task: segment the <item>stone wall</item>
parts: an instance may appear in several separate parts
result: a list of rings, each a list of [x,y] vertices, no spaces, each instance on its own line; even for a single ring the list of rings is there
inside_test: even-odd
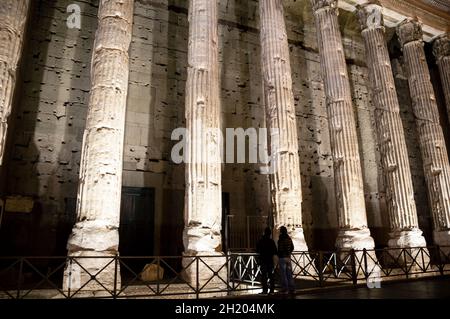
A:
[[[90,83],[89,72],[93,41],[96,28],[97,2],[93,1],[57,0],[34,1],[9,136],[7,159],[2,174],[3,194],[30,196],[36,200],[32,214],[6,213],[0,232],[0,254],[65,254],[65,245],[74,220],[81,143],[87,108]],[[188,0],[142,0],[136,1],[132,43],[130,54],[130,73],[124,159],[123,185],[131,187],[150,187],[155,189],[155,228],[154,253],[170,255],[180,254],[183,219],[184,167],[170,162],[170,153],[174,142],[170,140],[172,129],[184,126],[184,95],[186,76],[188,25],[187,18]],[[289,39],[294,93],[297,117],[303,193],[303,221],[308,247],[315,249],[332,249],[337,232],[337,219],[334,195],[334,180],[324,92],[317,49],[315,26],[309,1],[286,1],[286,21]],[[220,0],[219,24],[221,75],[222,128],[265,127],[263,92],[260,65],[259,24],[257,0]],[[364,47],[355,15],[341,11],[340,21],[351,84],[362,161],[368,221],[378,247],[386,245],[388,228],[383,181],[374,125],[374,114],[370,95]],[[254,164],[223,164],[223,192],[229,194],[229,214],[267,216],[270,212],[267,176],[259,174],[259,166]],[[393,65],[410,159],[420,224],[425,232],[430,227],[428,203],[414,121],[402,60],[399,54],[393,58]],[[66,25],[66,7],[73,2],[82,8],[82,29],[68,29]]]

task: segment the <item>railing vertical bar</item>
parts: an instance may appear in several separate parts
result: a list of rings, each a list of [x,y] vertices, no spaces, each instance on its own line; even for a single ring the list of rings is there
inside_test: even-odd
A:
[[[117,290],[118,268],[118,258],[117,253],[114,257],[114,266],[115,264],[114,271],[114,280],[113,295],[113,299],[117,299]]]
[[[16,299],[20,299],[21,283],[22,279],[23,265],[24,259],[22,256],[20,259],[19,274],[18,278],[17,293]]]
[[[158,256],[157,259],[157,286],[156,295],[160,295],[160,280],[159,276],[161,267],[160,264],[161,264],[160,261],[161,257]],[[163,280],[162,276],[161,279],[162,280]]]
[[[408,280],[409,276],[409,267],[407,261],[406,250],[404,247],[402,250],[404,262],[404,264],[406,272],[406,277]]]
[[[353,249],[351,249],[351,259],[352,277],[353,285],[357,286],[357,275],[355,255],[355,250]]]
[[[200,290],[199,275],[199,256],[194,257],[196,258],[196,299],[199,299],[199,295],[200,293],[199,288]]]
[[[319,253],[319,274],[318,272],[319,278],[319,286],[322,287],[323,287],[324,281],[323,283],[324,279],[323,274],[324,270],[323,259],[323,253],[321,250]]]
[[[365,279],[367,282],[367,280],[369,276],[368,264],[367,259],[367,252],[366,248],[363,248],[363,254],[364,266],[364,270],[363,270]]]

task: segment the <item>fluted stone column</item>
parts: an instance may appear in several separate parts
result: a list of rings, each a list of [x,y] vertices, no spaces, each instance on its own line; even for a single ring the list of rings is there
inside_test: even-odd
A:
[[[188,59],[188,71],[186,87],[186,123],[188,136],[186,172],[185,213],[184,219],[185,225],[183,234],[184,254],[189,256],[198,255],[222,255],[221,226],[222,215],[221,200],[221,168],[220,117],[218,45],[218,6],[217,1],[205,0],[191,0],[189,10],[189,36]],[[202,267],[199,273],[202,281],[213,274],[200,263]],[[195,282],[195,268],[191,266],[184,271],[189,279]],[[212,258],[205,261],[213,268],[222,262],[220,258]],[[186,268],[190,260],[186,258],[184,264]]]
[[[433,52],[435,56],[437,63],[439,71],[446,102],[447,114],[450,121],[450,37],[449,33],[445,33],[447,34],[443,34],[434,40],[433,47]]]
[[[384,35],[382,8],[374,3],[357,8],[366,50],[367,62],[369,69],[370,81],[375,109],[375,118],[378,141],[380,146],[381,158],[386,184],[387,205],[391,232],[388,247],[426,247],[426,242],[419,227],[407,149],[402,122],[399,111],[399,105],[386,42]]]
[[[289,50],[284,19],[282,0],[260,0],[260,33],[262,52],[262,69],[263,73],[267,122],[272,135],[271,148],[271,153],[274,158],[274,173],[270,175],[272,204],[274,213],[275,227],[286,226],[294,243],[295,250],[302,251],[308,251],[303,232],[302,223],[302,196],[298,149],[297,129],[292,84]],[[273,134],[279,135],[274,138]]]
[[[439,120],[439,114],[423,46],[421,25],[417,20],[407,19],[398,25],[397,32],[401,43],[408,72],[408,78],[413,110],[416,119],[425,177],[428,189],[434,228],[433,236],[436,244],[441,245],[450,245],[450,169],[447,150],[442,129]]]
[[[5,148],[8,124],[8,120],[12,107],[12,101],[14,92],[16,77],[16,72],[21,55],[29,5],[29,0],[2,0],[0,3],[0,165],[2,165]]]
[[[335,183],[339,231],[336,247],[340,249],[374,249],[374,243],[367,225],[361,165],[359,154],[357,134],[352,102],[349,80],[338,20],[337,0],[311,0],[314,12],[323,79],[325,88],[330,135],[334,166]]]
[[[124,136],[129,67],[129,56],[128,52],[132,35],[134,0],[100,0],[98,12],[98,27],[94,42],[91,72],[91,87],[86,126],[83,139],[77,206],[77,220],[67,244],[68,255],[74,257],[93,256],[108,257],[118,255],[121,192],[122,186],[122,171]],[[89,279],[89,275],[76,264],[69,264],[66,268],[65,285],[71,284],[76,286],[78,282],[82,285]],[[93,276],[111,261],[107,259],[86,259],[78,258],[77,261]],[[96,277],[106,288],[112,288],[114,284],[114,262]],[[91,282],[83,289],[88,290],[101,289],[96,282]]]

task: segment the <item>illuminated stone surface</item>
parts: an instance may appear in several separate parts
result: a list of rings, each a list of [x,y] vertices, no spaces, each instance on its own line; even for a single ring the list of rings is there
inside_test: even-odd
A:
[[[405,19],[397,28],[397,33],[401,42],[408,73],[408,79],[413,109],[415,115],[425,176],[433,221],[433,232],[434,242],[439,245],[450,245],[450,169],[447,149],[439,119],[439,113],[427,63],[423,46],[422,33],[422,26],[418,21],[411,19]]]
[[[341,34],[339,30],[337,0],[312,0],[318,40],[319,51],[321,62],[322,75],[324,82],[328,115],[331,144],[331,150],[333,154],[338,220],[340,230],[336,242],[337,248],[346,249],[374,249],[374,242],[371,236],[367,223],[363,184],[357,134],[347,67],[344,55]]]
[[[373,97],[375,106],[376,126],[380,148],[382,165],[386,182],[387,206],[391,231],[388,243],[389,247],[421,247],[426,246],[425,238],[422,236],[422,232],[419,228],[409,161],[402,122],[399,111],[400,110],[385,37],[385,31],[380,6],[373,4],[360,8],[358,13],[366,49]],[[371,15],[378,15],[372,19]]]
[[[129,60],[128,52],[131,40],[132,31],[134,0],[101,0],[98,15],[98,24],[93,51],[91,74],[91,87],[86,126],[84,133],[80,169],[80,178],[77,202],[77,220],[67,244],[68,255],[72,257],[95,256],[108,257],[118,254],[119,238],[120,206],[122,183],[122,170],[126,104],[128,88]],[[79,268],[80,273],[72,271],[71,276],[80,276],[82,286],[87,281],[90,275],[95,275],[101,270],[97,278],[105,287],[114,287],[114,263],[102,270],[108,264],[110,259],[76,259],[90,274]],[[99,283],[92,281],[84,289],[88,290],[97,288]]]
[[[29,5],[29,0],[5,0],[0,3],[0,164],[2,166],[5,149],[6,139],[8,127],[8,121],[12,108],[13,96],[16,83],[16,76],[18,64],[20,59],[23,45],[23,40]]]

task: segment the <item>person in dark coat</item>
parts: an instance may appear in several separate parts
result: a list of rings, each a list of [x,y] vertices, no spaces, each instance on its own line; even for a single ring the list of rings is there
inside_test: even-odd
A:
[[[295,293],[295,283],[293,278],[291,260],[291,255],[294,249],[294,246],[292,240],[288,234],[287,227],[281,226],[279,230],[278,248],[279,266],[282,289],[282,293]]]
[[[270,284],[270,293],[274,293],[274,284],[275,286],[274,277],[274,263],[273,258],[277,253],[277,249],[274,241],[271,237],[272,232],[270,228],[268,227],[264,230],[264,234],[261,239],[257,243],[256,251],[259,255],[259,261],[262,279],[262,284],[263,286],[262,293],[265,294],[268,292],[268,280]]]

